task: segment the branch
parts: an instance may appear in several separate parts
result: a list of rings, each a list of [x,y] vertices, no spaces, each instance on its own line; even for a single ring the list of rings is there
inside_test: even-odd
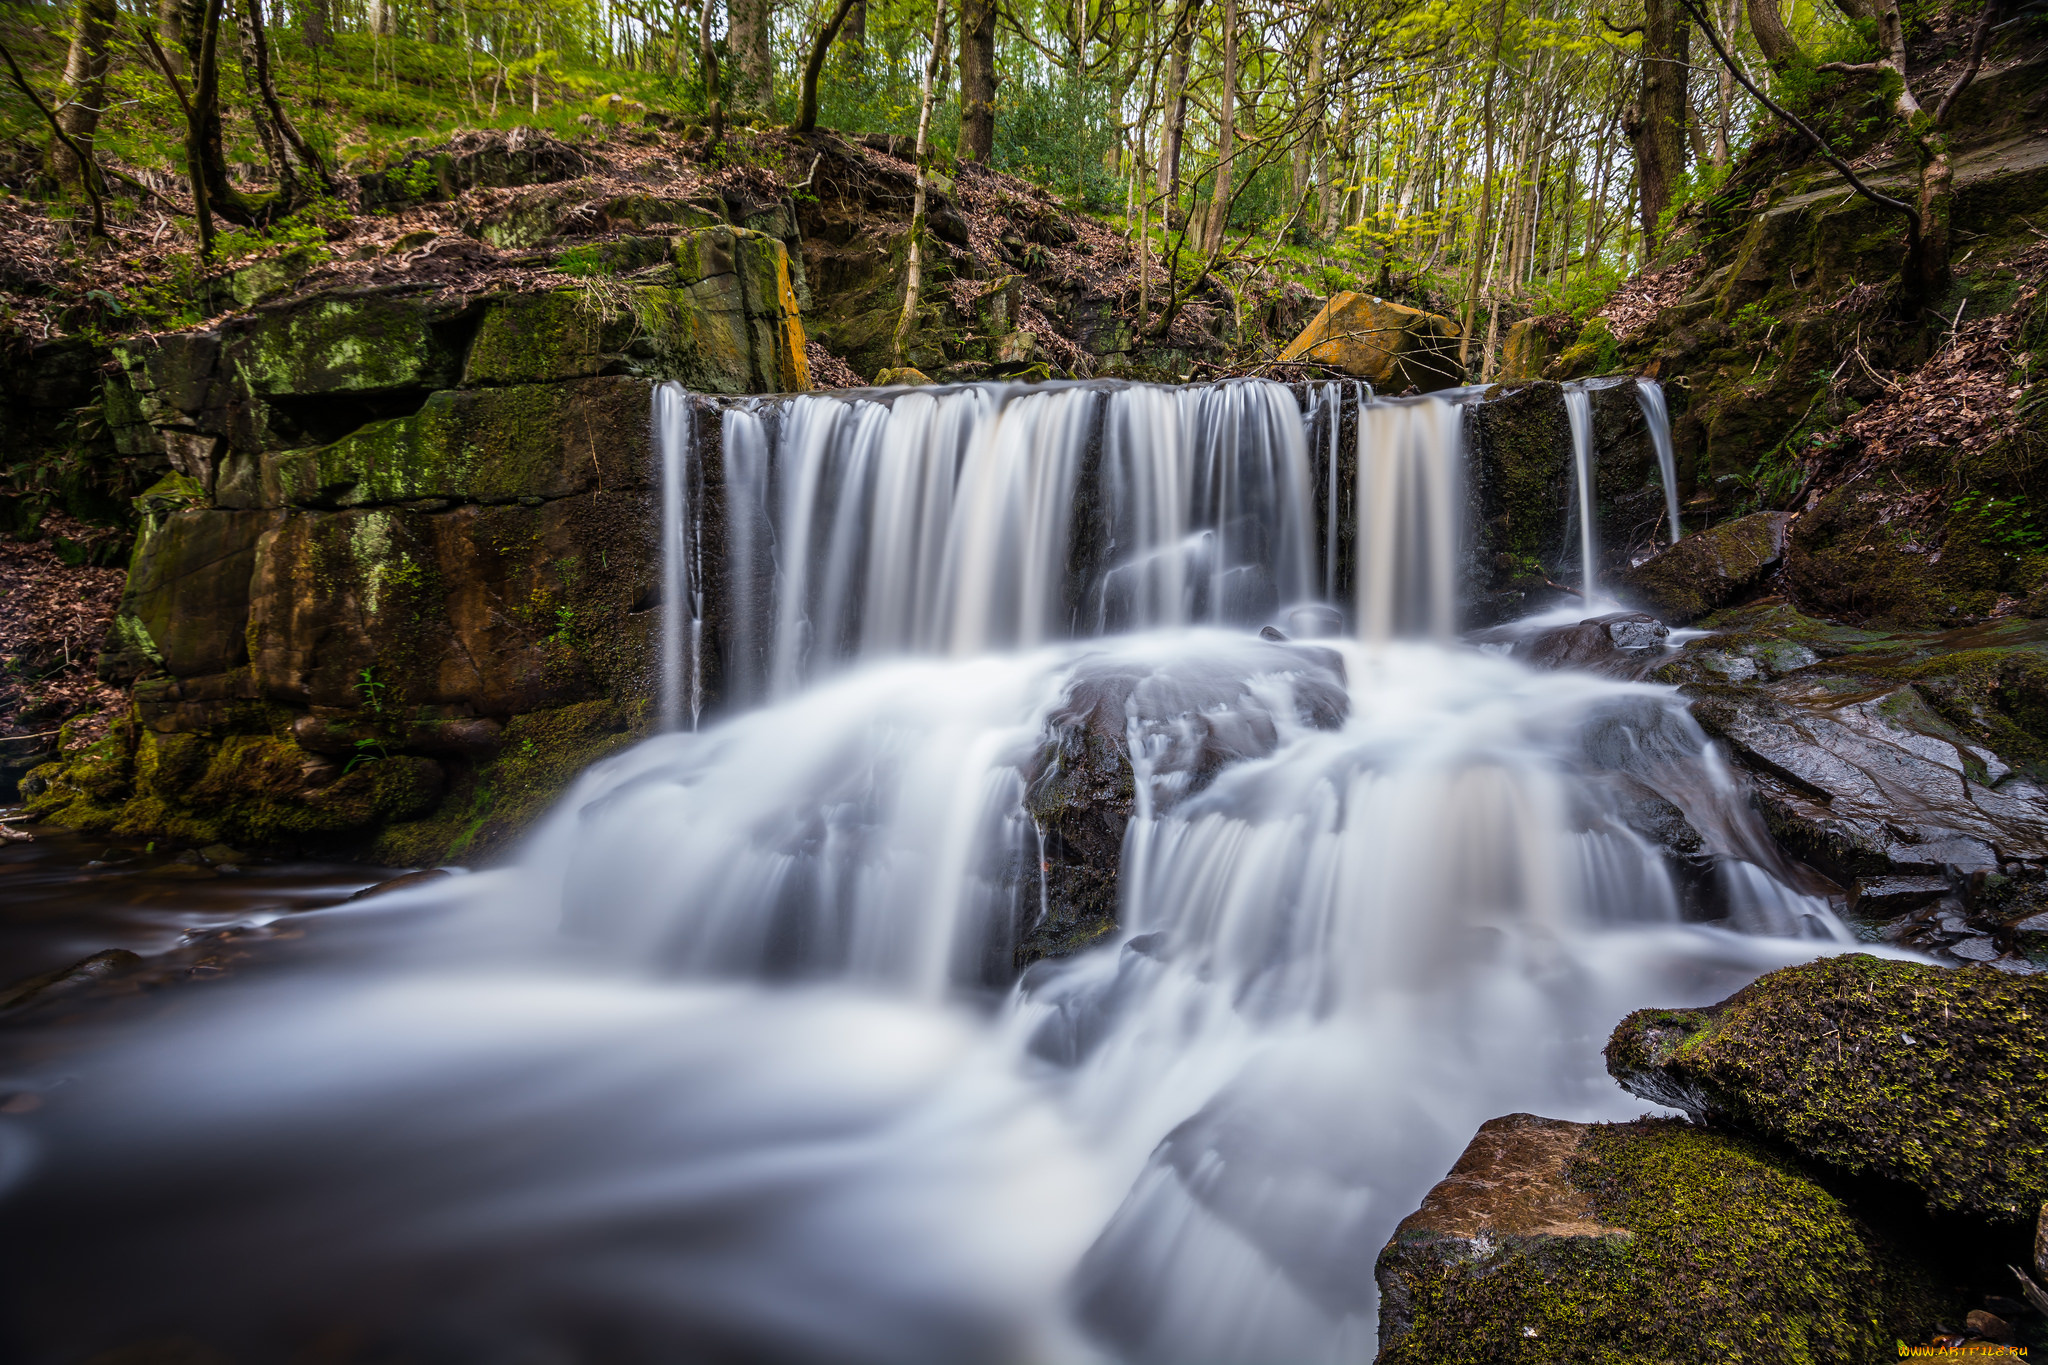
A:
[[[1770,112],[1802,133],[1825,160],[1843,175],[1853,189],[1878,205],[1900,212],[1908,219],[1913,236],[1917,240],[1922,230],[1920,214],[1914,206],[1876,191],[1863,181],[1849,165],[1832,150],[1816,131],[1796,116],[1772,100],[1753,83],[1724,45],[1716,28],[1693,0],[1680,0],[1681,5],[1701,28],[1723,63],[1737,82]]]
[[[1944,126],[1957,101],[1979,72],[1996,12],[2002,8],[2001,0],[1986,0],[1974,31],[1967,66],[1938,104],[1933,118],[1937,126]]]
[[[11,52],[0,43],[0,55],[4,57],[14,83],[47,119],[55,135],[79,161],[81,181],[92,207],[94,236],[107,238],[103,203],[94,182],[97,164],[64,129],[54,113],[27,81]]]

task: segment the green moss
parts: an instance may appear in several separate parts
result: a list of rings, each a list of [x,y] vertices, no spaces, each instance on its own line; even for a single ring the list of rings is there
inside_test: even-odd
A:
[[[1873,1361],[1891,1356],[1898,1339],[1924,1339],[1940,1305],[1935,1293],[1837,1199],[1784,1158],[1754,1143],[1665,1119],[1590,1128],[1564,1174],[1606,1235],[1545,1235],[1489,1240],[1478,1255],[1447,1254],[1441,1240],[1404,1231],[1380,1254],[1379,1277],[1407,1330],[1384,1342],[1380,1365],[1507,1365],[1511,1362],[1616,1365],[1727,1365],[1731,1362]]]
[[[512,500],[522,495],[560,493],[579,487],[588,469],[563,470],[565,414],[571,399],[560,385],[538,384],[469,391],[444,390],[431,395],[419,412],[369,425],[326,447],[286,452],[273,458],[278,496],[292,504],[349,507],[435,498],[490,502]]]
[[[504,731],[498,756],[489,763],[459,776],[431,816],[394,824],[383,831],[373,846],[373,856],[393,866],[428,866],[447,861],[472,860],[507,846],[553,804],[588,765],[631,744],[644,732],[645,709],[599,700],[511,717]]]
[[[277,313],[258,315],[224,345],[232,370],[248,392],[260,396],[382,391],[442,387],[454,379],[458,357],[442,329],[452,310],[423,296],[374,296],[350,299],[325,299]]]
[[[2048,981],[1979,969],[1953,970],[1848,954],[1770,973],[1718,1006],[1692,1011],[1642,1011],[1622,1021],[1608,1046],[1608,1069],[1637,1092],[1682,1094],[1704,1112],[1845,1172],[1903,1182],[1917,1189],[1931,1212],[2030,1222],[2048,1195]]]

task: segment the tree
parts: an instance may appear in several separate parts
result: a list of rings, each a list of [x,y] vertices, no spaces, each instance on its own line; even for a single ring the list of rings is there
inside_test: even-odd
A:
[[[116,0],[79,0],[64,72],[65,100],[54,110],[54,130],[44,163],[51,179],[59,185],[84,192],[85,166],[74,147],[90,153],[104,103],[110,56],[108,38],[119,16]]]
[[[916,182],[907,253],[906,289],[903,309],[892,338],[892,353],[896,366],[903,366],[920,301],[922,277],[922,247],[926,224],[930,159],[930,126],[932,109],[947,39],[947,5],[941,0],[935,3],[930,54],[925,68],[915,149]]]
[[[1691,0],[1645,0],[1639,63],[1638,97],[1622,128],[1632,142],[1637,166],[1638,210],[1645,260],[1656,247],[1659,226],[1685,170],[1686,144],[1689,29],[1684,15],[1693,11]]]
[[[770,42],[770,0],[727,0],[728,28],[727,38],[732,74],[729,90],[737,107],[760,113],[773,111],[773,60]]]
[[[1224,0],[1222,23],[1222,68],[1223,88],[1218,107],[1217,163],[1208,216],[1205,221],[1203,251],[1213,259],[1221,250],[1233,197],[1230,184],[1238,150],[1236,130],[1239,90],[1238,47],[1238,0]]]
[[[960,53],[959,66],[961,117],[958,156],[963,160],[986,163],[993,153],[997,80],[996,41],[997,0],[960,0]]]
[[[818,82],[832,43],[858,0],[839,0],[838,5],[816,36],[802,78],[798,119],[793,130],[801,134],[808,134],[816,128]]]

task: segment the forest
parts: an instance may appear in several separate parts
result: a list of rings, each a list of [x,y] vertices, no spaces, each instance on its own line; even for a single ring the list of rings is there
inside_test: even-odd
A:
[[[459,128],[539,127],[564,136],[647,116],[671,126],[810,127],[915,136],[931,73],[930,136],[937,165],[970,160],[1021,176],[1116,227],[1167,297],[1132,300],[1140,321],[1158,318],[1177,292],[1218,277],[1257,291],[1293,279],[1318,295],[1353,286],[1414,294],[1457,316],[1491,370],[1504,316],[1589,313],[1715,192],[1771,118],[1735,80],[1739,68],[1848,149],[1886,115],[1832,108],[1828,92],[1880,55],[1875,7],[1727,3],[1706,14],[1737,66],[1720,61],[1679,0],[1613,7],[1513,1],[1243,5],[1236,0],[963,6],[937,13],[893,0],[815,6],[429,3],[120,6],[27,1],[10,11],[5,114],[14,183],[69,226],[59,250],[91,257],[94,214],[104,220],[109,254],[148,264],[151,284],[107,276],[106,307],[176,312],[163,290],[278,240],[316,237],[349,212],[337,179],[378,168]]]

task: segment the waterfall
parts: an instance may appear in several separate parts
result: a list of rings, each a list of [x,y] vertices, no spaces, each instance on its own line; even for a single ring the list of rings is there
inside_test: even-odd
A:
[[[1462,507],[1463,410],[1435,396],[1418,399],[1361,405],[1358,416],[1358,603],[1361,632],[1370,641],[1411,634],[1448,641],[1457,626],[1456,565]]]
[[[1576,507],[1582,574],[1581,584],[1583,601],[1590,606],[1595,601],[1598,588],[1597,555],[1597,453],[1594,448],[1590,395],[1581,385],[1572,384],[1565,387],[1564,394],[1572,445]]]
[[[992,385],[875,395],[812,394],[727,411],[723,430],[739,694],[781,696],[852,661],[912,653],[966,654],[1128,630],[1207,623],[1258,624],[1315,595],[1313,487],[1300,408],[1287,387],[1255,381],[1192,388]]]
[[[296,956],[63,1062],[36,1113],[0,1115],[0,1193],[21,1257],[0,1308],[51,1359],[79,1359],[173,1327],[255,1359],[290,1358],[306,1325],[346,1324],[383,1348],[466,1365],[513,1359],[756,1359],[863,1364],[1340,1365],[1373,1353],[1376,1253],[1486,1118],[1518,1110],[1600,1121],[1647,1111],[1605,1076],[1599,1047],[1626,1010],[1714,1001],[1760,972],[1843,946],[1842,926],[1799,882],[1675,690],[1532,668],[1454,638],[1464,459],[1462,395],[1385,400],[1332,391],[1242,381],[1212,386],[998,385],[735,400],[720,415],[726,685],[747,701],[695,733],[706,491],[687,394],[656,392],[663,549],[661,732],[592,766],[526,840],[515,864],[294,918]],[[1338,426],[1355,402],[1355,638],[1295,639],[1257,627],[1334,609],[1341,561],[1316,526],[1312,433],[1326,451],[1328,523],[1339,524]],[[1082,858],[1111,926],[1019,972],[1020,943],[1059,907],[1047,876],[1054,855]],[[1586,392],[1568,388],[1588,593],[1594,586],[1591,420]]]
[[[1646,376],[1635,379],[1636,398],[1643,414],[1655,449],[1662,486],[1664,491],[1671,544],[1681,539],[1680,509],[1675,458],[1665,395],[1659,382]]]
[[[658,384],[653,393],[653,425],[660,467],[661,529],[661,581],[658,664],[658,727],[664,731],[682,729],[686,713],[690,730],[697,729],[703,702],[702,657],[704,602],[700,500],[692,495],[696,429],[693,399],[680,385]]]

